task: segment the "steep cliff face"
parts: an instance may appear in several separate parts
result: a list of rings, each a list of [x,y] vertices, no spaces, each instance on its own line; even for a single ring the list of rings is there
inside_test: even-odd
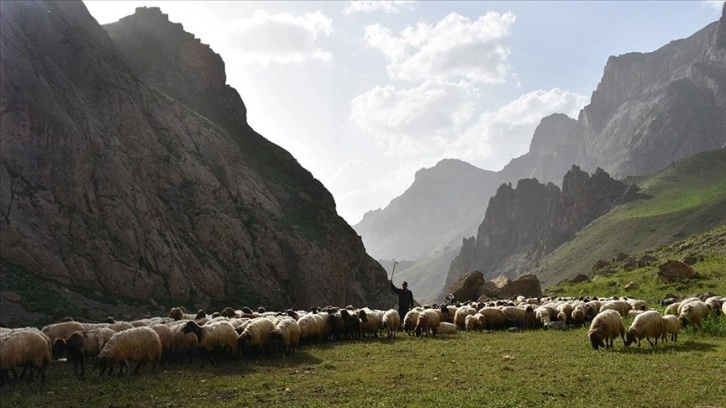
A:
[[[521,179],[514,189],[511,184],[502,184],[489,202],[484,220],[481,224],[475,241],[465,239],[461,252],[452,263],[446,279],[447,287],[469,272],[475,270],[481,271],[487,280],[502,275],[512,278],[527,272],[537,262],[567,240],[583,227],[599,216],[610,210],[614,204],[623,201],[628,186],[613,179],[600,168],[590,175],[574,165],[563,179],[562,190],[552,183],[543,184],[534,179]]]
[[[719,42],[720,22],[711,24],[688,38],[675,41],[651,53],[632,53],[609,58],[601,81],[592,95],[591,103],[582,110],[578,119],[589,163],[582,163],[589,168],[601,167],[617,178],[654,172],[678,160],[699,152],[719,149],[726,143],[726,49]]]
[[[168,299],[214,305],[222,303],[306,307],[321,303],[390,305],[385,272],[366,252],[357,234],[336,213],[333,197],[289,153],[263,138],[246,124],[244,104],[235,90],[226,85],[222,59],[155,9],[143,9],[109,28],[111,39],[80,2],[1,2],[0,177],[1,259],[56,282],[130,297]]]
[[[495,172],[483,170],[459,160],[446,159],[441,161],[434,167],[417,171],[414,184],[399,197],[395,199],[384,209],[380,209],[366,213],[363,218],[354,228],[362,236],[369,254],[379,259],[419,259],[444,248],[452,242],[459,243],[465,233],[472,233],[481,221],[486,203],[498,184]]]

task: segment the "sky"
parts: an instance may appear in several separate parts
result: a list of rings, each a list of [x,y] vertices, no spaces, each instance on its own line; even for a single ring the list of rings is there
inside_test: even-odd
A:
[[[583,1],[579,2],[409,1],[292,1],[85,1],[86,6],[100,24],[115,22],[141,6],[155,6],[221,55],[226,65],[227,83],[238,90],[247,107],[249,125],[268,139],[286,149],[334,195],[338,213],[353,226],[369,211],[385,207],[413,183],[416,170],[433,166],[444,158],[461,159],[483,169],[498,171],[512,159],[527,152],[534,130],[542,117],[558,112],[575,118],[598,85],[608,56],[655,50],[675,39],[685,38],[719,18],[723,1]]]

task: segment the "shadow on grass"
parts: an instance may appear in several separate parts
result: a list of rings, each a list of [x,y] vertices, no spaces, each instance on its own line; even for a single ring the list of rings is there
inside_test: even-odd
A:
[[[632,345],[629,347],[614,348],[613,352],[629,354],[650,354],[676,352],[689,352],[693,351],[710,352],[714,351],[717,347],[713,344],[690,341],[673,344],[674,343],[668,343],[664,345],[660,342],[657,346],[653,347],[644,340],[642,347],[637,347],[637,345]]]

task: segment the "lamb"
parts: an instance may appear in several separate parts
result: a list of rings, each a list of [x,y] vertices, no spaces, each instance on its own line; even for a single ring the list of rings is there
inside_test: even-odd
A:
[[[628,346],[637,340],[638,347],[640,347],[642,338],[644,338],[654,347],[657,343],[659,338],[664,335],[665,330],[662,316],[656,311],[646,311],[636,316],[626,333],[625,346]],[[650,339],[651,337],[654,338],[655,344]]]
[[[544,325],[544,328],[547,329],[558,330],[562,330],[562,331],[566,330],[566,322],[564,321],[556,320],[554,321],[550,321]]]
[[[679,309],[679,314],[678,318],[684,328],[687,324],[692,324],[695,326],[701,326],[703,319],[707,317],[711,310],[705,303],[699,300],[695,301],[691,301],[685,304],[682,303]]]
[[[9,372],[14,371],[17,366],[24,365],[23,377],[26,369],[30,368],[30,374],[28,378],[28,382],[32,381],[33,377],[33,371],[37,370],[43,382],[46,378],[45,374],[50,358],[50,339],[43,333],[35,328],[24,328],[22,329],[16,329],[3,333],[0,339],[0,387],[9,381]]]
[[[400,330],[401,324],[401,319],[398,311],[394,309],[390,309],[383,314],[383,319],[382,328],[387,331],[387,338],[395,338],[396,331]]]
[[[272,331],[269,336],[270,346],[280,351],[281,355],[285,354],[289,355],[294,354],[297,345],[300,339],[300,327],[296,320],[292,318],[288,318],[280,320]]]
[[[249,323],[241,334],[237,337],[237,346],[239,350],[245,351],[255,349],[261,349],[267,352],[269,349],[269,336],[276,327],[274,323],[268,319],[264,318],[255,318]]]
[[[213,366],[215,364],[210,354],[218,350],[225,351],[230,357],[234,354],[235,346],[237,339],[237,333],[234,328],[229,322],[223,321],[217,321],[200,327],[195,321],[188,321],[182,330],[183,333],[194,333],[197,337],[198,343],[201,347],[202,353],[203,354],[201,368],[204,368],[206,357]]]
[[[128,370],[128,361],[135,361],[137,364],[132,374],[137,374],[139,370],[140,366],[148,362],[152,362],[152,372],[155,372],[156,362],[161,359],[162,348],[160,339],[156,332],[149,327],[143,326],[118,332],[111,337],[99,354],[98,359],[101,375],[103,375],[107,367],[109,376],[112,374],[113,364],[120,363],[118,375],[121,375],[124,367]]]
[[[671,315],[662,316],[664,325],[664,332],[662,337],[664,341],[668,341],[668,334],[670,334],[670,339],[673,343],[677,341],[677,337],[680,327],[680,323],[677,316]]]
[[[450,322],[440,322],[437,332],[438,334],[442,334],[446,335],[450,334],[454,334],[458,331],[456,327],[457,326]]]
[[[620,336],[625,343],[625,328],[620,313],[615,310],[605,310],[596,315],[591,323],[588,335],[593,348],[597,351],[599,347],[609,348],[614,345],[614,339]]]
[[[415,333],[417,337],[425,336],[429,331],[434,337],[440,324],[439,313],[433,309],[426,309],[419,314],[415,328]]]
[[[74,362],[74,374],[82,376],[85,374],[85,356],[94,357],[98,355],[103,346],[115,332],[107,327],[90,331],[76,331],[64,339],[57,338],[53,343],[52,350],[54,356],[58,356],[65,352],[68,354],[69,360]],[[80,373],[78,369],[80,364]]]
[[[485,320],[484,316],[480,313],[476,313],[475,315],[467,315],[465,321],[466,331],[478,330],[480,331],[484,329],[485,325]]]
[[[477,309],[469,306],[462,306],[457,309],[454,316],[454,322],[459,330],[465,330],[465,322],[466,316],[470,315],[472,316],[477,313]]]

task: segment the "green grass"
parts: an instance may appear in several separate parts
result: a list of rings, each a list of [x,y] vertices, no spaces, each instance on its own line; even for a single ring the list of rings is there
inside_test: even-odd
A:
[[[49,370],[47,383],[18,384],[0,390],[1,405],[11,407],[66,406],[135,407],[140,406],[183,407],[211,406],[216,407],[265,406],[333,407],[394,406],[429,407],[449,406],[526,407],[557,407],[614,406],[645,407],[726,406],[726,382],[715,380],[714,373],[722,372],[726,354],[726,338],[683,332],[676,344],[623,348],[620,339],[613,350],[592,351],[587,339],[585,327],[562,332],[538,330],[519,333],[461,333],[447,338],[419,339],[401,335],[395,340],[370,340],[301,346],[295,356],[282,358],[277,356],[256,358],[252,361],[235,361],[199,369],[198,364],[166,366],[153,375],[148,367],[143,367],[140,375],[108,378],[89,372],[84,380],[73,379],[68,364],[53,362]]]
[[[640,193],[649,196],[617,207],[591,223],[541,261],[533,272],[538,276],[545,288],[581,273],[587,274],[598,259],[610,260],[618,251],[631,254],[654,249],[726,224],[726,148],[717,151],[699,154],[670,166],[655,174],[634,180],[641,189]]]

